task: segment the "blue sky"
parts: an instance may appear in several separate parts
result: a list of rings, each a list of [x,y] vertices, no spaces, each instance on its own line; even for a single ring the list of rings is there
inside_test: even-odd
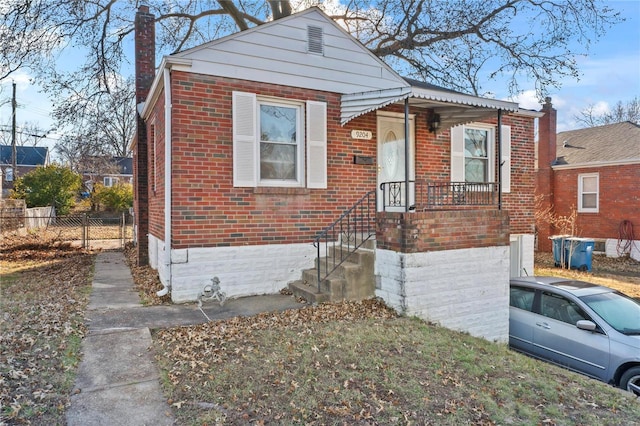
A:
[[[604,111],[619,101],[627,102],[640,94],[640,0],[626,0],[624,1],[607,1],[609,6],[620,11],[627,20],[610,29],[605,36],[591,46],[589,56],[577,58],[581,73],[579,81],[566,78],[561,89],[551,92],[553,104],[558,111],[558,131],[570,130],[581,127],[574,117],[592,104],[599,110]],[[49,116],[51,105],[45,94],[39,93],[39,87],[30,83],[30,76],[24,72],[19,72],[12,76],[17,85],[17,98],[19,106],[17,113],[18,126],[27,122],[35,124],[42,130],[52,129],[53,123]],[[11,94],[11,80],[2,83],[0,94],[0,129],[11,122],[10,98]],[[540,109],[532,84],[529,89],[515,99],[523,108]],[[500,82],[495,82],[485,87],[493,92],[496,98],[505,99],[508,95]],[[38,145],[54,146],[56,137],[55,133]],[[523,83],[522,88],[527,90],[527,84]]]

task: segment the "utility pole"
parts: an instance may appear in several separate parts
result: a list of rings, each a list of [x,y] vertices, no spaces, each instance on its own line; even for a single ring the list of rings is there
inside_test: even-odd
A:
[[[16,135],[16,110],[17,106],[16,97],[16,85],[15,80],[12,85],[13,86],[12,107],[12,170],[14,183],[17,176],[17,158]]]

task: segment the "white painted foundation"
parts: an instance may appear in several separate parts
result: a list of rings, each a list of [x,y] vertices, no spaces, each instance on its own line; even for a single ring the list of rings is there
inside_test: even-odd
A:
[[[607,239],[605,243],[605,253],[607,257],[611,257],[616,258],[622,255],[629,255],[633,259],[640,262],[640,240],[633,240],[633,241],[613,239]],[[630,250],[622,250],[626,247],[630,247]]]
[[[375,274],[377,278],[376,295],[401,314],[417,317],[451,329],[465,332],[492,341],[504,343],[508,342],[509,292],[509,281],[510,259],[508,246],[452,250],[410,254],[384,250],[376,250]]]
[[[174,249],[171,254],[171,265],[163,264],[165,246],[164,242],[150,235],[149,240],[150,265],[158,270],[161,282],[165,285],[171,284],[171,298],[174,303],[196,301],[206,285],[211,284],[211,280],[216,276],[220,281],[221,290],[229,298],[266,294],[276,294],[290,282],[300,278],[303,270],[313,267],[316,254],[316,250],[311,243],[305,244],[290,244],[208,248]]]

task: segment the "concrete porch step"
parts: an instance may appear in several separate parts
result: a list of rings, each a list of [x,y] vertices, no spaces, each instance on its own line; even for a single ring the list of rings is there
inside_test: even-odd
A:
[[[297,281],[290,282],[288,286],[289,290],[293,293],[294,296],[302,298],[311,304],[319,304],[329,302],[330,300],[329,294],[327,293],[318,292],[317,285],[310,285],[307,281],[303,280],[295,280]]]

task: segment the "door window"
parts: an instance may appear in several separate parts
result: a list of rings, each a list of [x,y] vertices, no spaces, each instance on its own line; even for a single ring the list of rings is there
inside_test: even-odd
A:
[[[588,320],[589,318],[577,304],[570,300],[558,295],[547,292],[542,292],[541,299],[541,314],[547,317],[570,324],[575,325],[580,320]]]

